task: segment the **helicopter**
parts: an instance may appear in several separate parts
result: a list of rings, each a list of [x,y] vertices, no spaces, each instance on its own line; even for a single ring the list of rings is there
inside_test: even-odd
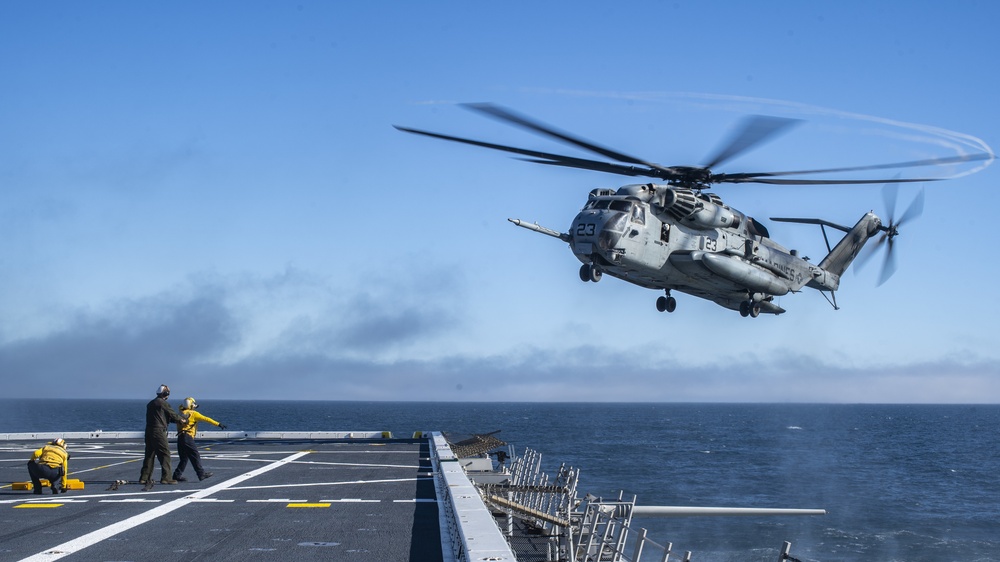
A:
[[[781,172],[717,173],[712,169],[792,128],[800,120],[762,115],[747,116],[733,135],[701,166],[663,166],[599,145],[492,103],[462,104],[464,108],[606,158],[612,162],[519,148],[395,125],[399,131],[516,154],[528,162],[654,179],[658,182],[629,184],[616,189],[593,189],[566,233],[517,219],[507,219],[515,225],[566,242],[581,264],[578,275],[583,282],[598,282],[606,274],[638,286],[664,292],[654,301],[659,312],[674,312],[678,304],[674,292],[698,297],[739,312],[742,317],[757,317],[762,313],[777,315],[786,312],[774,299],[809,287],[821,292],[834,309],[839,309],[835,296],[843,275],[853,261],[859,268],[885,244],[885,255],[879,285],[895,272],[893,246],[900,227],[922,213],[924,198],[922,189],[898,220],[893,217],[898,183],[935,181],[943,178],[839,179],[803,179],[787,177],[950,164],[995,158],[991,152],[887,164]],[[772,221],[819,225],[829,253],[817,264],[774,241],[763,223],[723,202],[718,195],[705,191],[713,185],[736,183],[791,185],[885,184],[882,194],[891,215],[887,223],[872,212],[866,212],[852,228],[817,218],[771,217]],[[827,227],[846,233],[834,246],[830,244]],[[877,238],[875,245],[861,253],[868,241]]]

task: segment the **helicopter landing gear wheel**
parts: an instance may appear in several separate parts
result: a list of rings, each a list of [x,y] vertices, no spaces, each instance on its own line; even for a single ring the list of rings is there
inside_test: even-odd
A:
[[[591,281],[596,282],[600,281],[604,273],[597,267],[591,264],[583,264],[580,269],[579,272],[580,279],[585,282]]]
[[[751,317],[756,318],[760,315],[761,309],[760,304],[750,300],[740,302],[739,312],[742,317],[750,316]]]
[[[676,308],[676,299],[671,296],[660,296],[656,301],[656,307],[659,312],[665,312],[672,313]]]

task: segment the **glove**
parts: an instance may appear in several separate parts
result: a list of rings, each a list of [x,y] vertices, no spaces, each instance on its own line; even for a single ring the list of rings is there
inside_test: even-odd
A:
[[[218,426],[220,430],[226,430],[227,428],[228,427],[224,424],[219,424],[219,426]]]

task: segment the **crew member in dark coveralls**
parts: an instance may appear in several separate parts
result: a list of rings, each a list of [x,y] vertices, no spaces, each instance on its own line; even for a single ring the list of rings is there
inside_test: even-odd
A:
[[[154,466],[154,457],[159,462],[161,469],[160,484],[177,484],[176,480],[172,479],[170,453],[167,435],[167,428],[169,423],[186,423],[187,417],[178,415],[170,406],[167,399],[171,391],[167,385],[160,385],[157,390],[157,396],[147,404],[146,411],[145,444],[145,454],[139,482],[148,486],[152,483],[151,479]]]
[[[53,494],[63,493],[67,491],[63,484],[63,479],[67,472],[70,455],[67,451],[65,439],[59,438],[35,451],[32,457],[28,462],[28,471],[32,481],[34,494],[42,494],[41,478],[48,479]]]
[[[197,433],[197,425],[200,420],[225,430],[226,426],[196,411],[198,405],[193,397],[187,397],[180,407],[181,414],[188,416],[187,423],[177,423],[177,445],[179,460],[177,467],[173,475],[175,481],[187,481],[183,474],[189,460],[200,481],[211,477],[214,473],[205,471],[201,464],[200,455],[195,443],[195,437]]]

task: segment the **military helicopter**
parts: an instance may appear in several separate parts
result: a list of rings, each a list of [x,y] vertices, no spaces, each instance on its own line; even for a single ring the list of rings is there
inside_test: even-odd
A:
[[[894,212],[897,183],[934,181],[941,178],[839,179],[797,179],[786,177],[949,164],[995,158],[985,153],[888,164],[782,172],[716,173],[712,169],[789,129],[799,120],[766,116],[748,116],[734,135],[702,166],[662,166],[592,143],[494,104],[462,104],[468,109],[613,160],[609,162],[512,147],[395,125],[400,131],[517,154],[530,162],[660,180],[665,183],[629,184],[616,189],[593,189],[566,233],[516,219],[508,219],[513,224],[566,242],[581,263],[579,278],[586,282],[598,282],[605,273],[638,286],[665,292],[655,300],[657,311],[673,312],[676,308],[675,291],[715,302],[746,317],[757,317],[762,313],[778,315],[786,311],[773,299],[808,287],[820,291],[835,310],[839,308],[835,298],[842,276],[868,241],[882,233],[875,245],[856,262],[860,267],[883,243],[887,245],[879,285],[894,272],[893,242],[901,226],[923,212],[923,190],[898,220],[890,218],[887,224],[872,212],[865,213],[852,228],[815,218],[770,218],[775,221],[820,225],[830,253],[817,264],[772,240],[766,227],[757,220],[725,204],[720,197],[705,190],[714,184],[743,183],[789,185],[886,184],[883,193],[888,208]],[[832,248],[826,227],[847,233]]]

